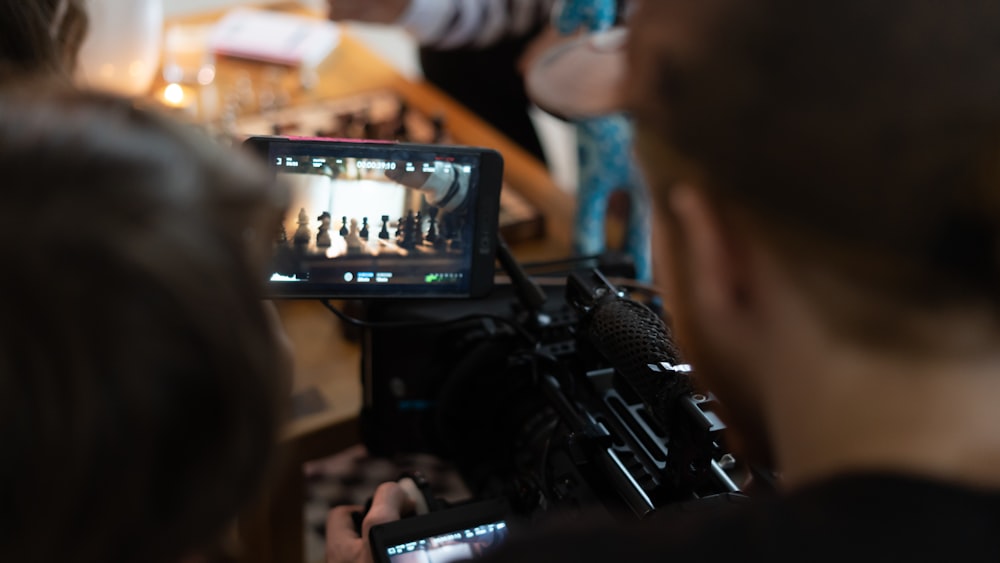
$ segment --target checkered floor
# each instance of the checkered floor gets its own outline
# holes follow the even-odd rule
[[[308,477],[307,494],[305,509],[306,535],[306,562],[319,563],[324,560],[324,541],[326,516],[330,507],[342,504],[363,505],[381,482],[397,479],[402,473],[419,472],[426,478],[435,496],[453,502],[469,498],[470,494],[457,474],[450,465],[436,458],[426,455],[400,456],[393,460],[369,457],[363,446],[357,446],[332,457],[309,463],[305,468]]]

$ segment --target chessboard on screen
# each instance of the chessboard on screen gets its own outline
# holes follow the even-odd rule
[[[270,288],[273,296],[322,298],[413,297],[478,297],[487,294],[492,286],[498,222],[502,160],[497,152],[476,148],[265,137],[253,137],[246,144],[263,157],[291,193],[289,210],[276,230]]]
[[[274,107],[238,118],[232,127],[241,136],[271,135],[395,141],[407,143],[444,145],[455,144],[449,125],[441,114],[429,115],[411,106],[397,93],[390,90],[378,90],[346,97],[316,100],[290,106]],[[542,238],[545,233],[544,214],[517,191],[504,184],[501,194],[499,227],[507,243],[512,244]]]

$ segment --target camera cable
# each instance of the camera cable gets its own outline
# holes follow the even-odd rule
[[[537,338],[531,334],[516,322],[498,315],[476,313],[459,317],[437,321],[408,321],[374,322],[367,321],[350,316],[333,305],[330,300],[319,300],[323,306],[344,322],[355,327],[373,329],[409,329],[432,328],[444,328],[476,321],[489,321],[495,324],[507,327],[511,329],[528,343],[533,346],[537,344]]]

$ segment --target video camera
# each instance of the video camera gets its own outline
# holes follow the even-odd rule
[[[485,546],[485,537],[506,537],[508,518],[529,519],[555,511],[600,508],[645,519],[679,506],[736,499],[746,472],[724,448],[715,397],[692,390],[690,368],[683,362],[654,303],[641,303],[597,268],[583,268],[545,285],[528,277],[496,234],[502,161],[497,153],[483,149],[266,137],[246,141],[292,189],[292,204],[276,235],[271,294],[280,297],[361,299],[365,320],[362,324],[363,440],[371,454],[431,453],[453,463],[481,505],[441,511],[438,517],[372,531],[373,553],[382,558],[436,545],[474,551]],[[496,257],[510,279],[493,287]],[[427,506],[442,506],[425,497]]]
[[[405,452],[428,452],[453,462],[476,497],[508,499],[514,514],[530,517],[541,511],[599,506],[645,518],[673,504],[737,493],[740,469],[721,443],[723,424],[715,414],[716,398],[692,391],[689,367],[681,361],[664,322],[649,307],[631,298],[596,269],[571,273],[564,286],[550,285],[540,292],[518,288],[518,282],[497,287],[490,299],[473,304],[480,317],[417,332],[408,328],[372,328],[364,330],[362,368],[364,395],[362,423],[364,442],[375,456]],[[472,303],[439,302],[375,302],[367,305],[370,322],[433,323],[466,315]],[[524,294],[541,295],[531,303]]]

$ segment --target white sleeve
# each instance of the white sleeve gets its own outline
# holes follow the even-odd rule
[[[436,46],[442,49],[453,49],[468,44],[476,38],[486,20],[484,16],[489,0],[458,0],[459,16],[447,31]]]
[[[469,184],[469,174],[459,171],[458,167],[448,162],[434,162],[435,170],[418,190],[423,192],[428,203],[441,208],[442,211],[451,211],[463,205],[468,194]]]
[[[472,38],[474,44],[478,47],[488,46],[497,42],[513,30],[511,27],[512,20],[508,16],[507,11],[509,8],[508,0],[485,0],[482,17],[483,19],[477,36]]]
[[[421,45],[447,49],[454,49],[470,46],[483,48],[492,45],[507,37],[522,36],[535,26],[547,21],[555,0],[411,0],[407,9],[397,23],[412,33]]]
[[[456,14],[459,0],[411,0],[408,7],[400,19],[396,23],[408,31],[422,44],[437,42],[446,31]]]

